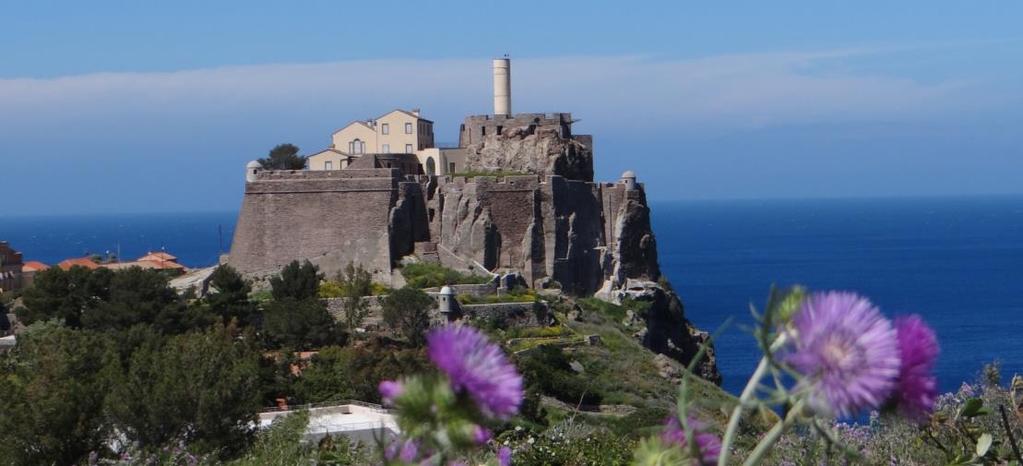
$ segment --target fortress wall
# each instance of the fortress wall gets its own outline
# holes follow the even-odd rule
[[[247,183],[228,263],[245,274],[271,274],[293,260],[306,258],[319,265],[324,273],[332,274],[351,261],[361,263],[380,280],[389,283],[391,262],[389,225],[390,211],[397,198],[396,183],[391,170],[360,170],[351,172],[259,172],[255,181]]]
[[[479,205],[489,213],[489,228],[486,237],[488,254],[484,256],[484,265],[492,270],[496,268],[509,268],[522,269],[529,253],[523,246],[530,225],[533,221],[535,206],[535,192],[540,185],[538,176],[531,176],[487,177],[476,177],[475,182],[475,191]]]
[[[466,117],[460,128],[459,146],[464,148],[472,144],[478,144],[483,142],[487,136],[498,134],[498,126],[502,132],[512,128],[534,126],[538,128],[556,128],[561,136],[565,138],[571,138],[571,126],[572,118],[571,113],[520,113],[512,116],[500,115],[476,115]]]
[[[413,252],[415,243],[428,241],[430,237],[428,214],[422,185],[418,182],[401,182],[398,186],[398,198],[395,205],[391,210],[389,224],[391,240],[391,248],[390,253],[392,258],[400,258]]]
[[[604,279],[606,264],[606,253],[602,211],[602,198],[599,184],[554,177],[548,177],[548,190],[544,197],[546,204],[544,208],[548,230],[546,247],[549,252],[546,262],[548,274],[560,283],[567,291],[583,294],[595,291]]]

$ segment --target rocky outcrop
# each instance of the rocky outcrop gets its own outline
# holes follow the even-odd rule
[[[500,135],[489,135],[481,143],[467,146],[465,165],[468,171],[499,171],[562,176],[568,179],[587,181],[593,180],[592,159],[592,148],[585,143],[583,138],[562,138],[557,129],[532,126],[506,128]]]
[[[702,345],[708,346],[704,355],[696,365],[695,373],[702,378],[717,384],[721,384],[721,376],[717,368],[714,350],[708,333],[696,328],[685,316],[683,304],[676,293],[655,282],[629,279],[622,288],[615,291],[606,299],[619,305],[626,299],[646,303],[646,310],[640,313],[630,313],[629,318],[637,323],[642,323],[641,328],[634,336],[646,347],[655,353],[662,354],[687,366],[698,353]]]

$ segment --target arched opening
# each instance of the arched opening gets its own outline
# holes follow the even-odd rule
[[[365,145],[364,142],[357,138],[349,143],[349,153],[354,154],[363,154]]]
[[[426,163],[426,174],[430,176],[436,176],[436,163],[432,157],[428,157]]]

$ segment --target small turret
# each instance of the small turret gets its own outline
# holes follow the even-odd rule
[[[631,170],[626,170],[621,176],[620,183],[625,185],[627,191],[631,191],[637,189],[636,174]]]
[[[251,182],[255,181],[256,177],[256,173],[263,168],[261,164],[257,161],[254,160],[249,162],[246,166],[246,181]]]
[[[451,303],[455,296],[453,290],[448,286],[443,286],[438,294],[438,310],[443,315],[449,315],[452,311],[452,307]]]

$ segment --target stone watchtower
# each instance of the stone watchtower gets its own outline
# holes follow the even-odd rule
[[[246,166],[246,182],[252,182],[256,180],[256,176],[257,172],[263,168],[261,164],[257,161],[254,160],[249,162]]]
[[[631,170],[627,170],[621,175],[620,183],[625,186],[626,191],[633,191],[637,189],[636,174]]]

